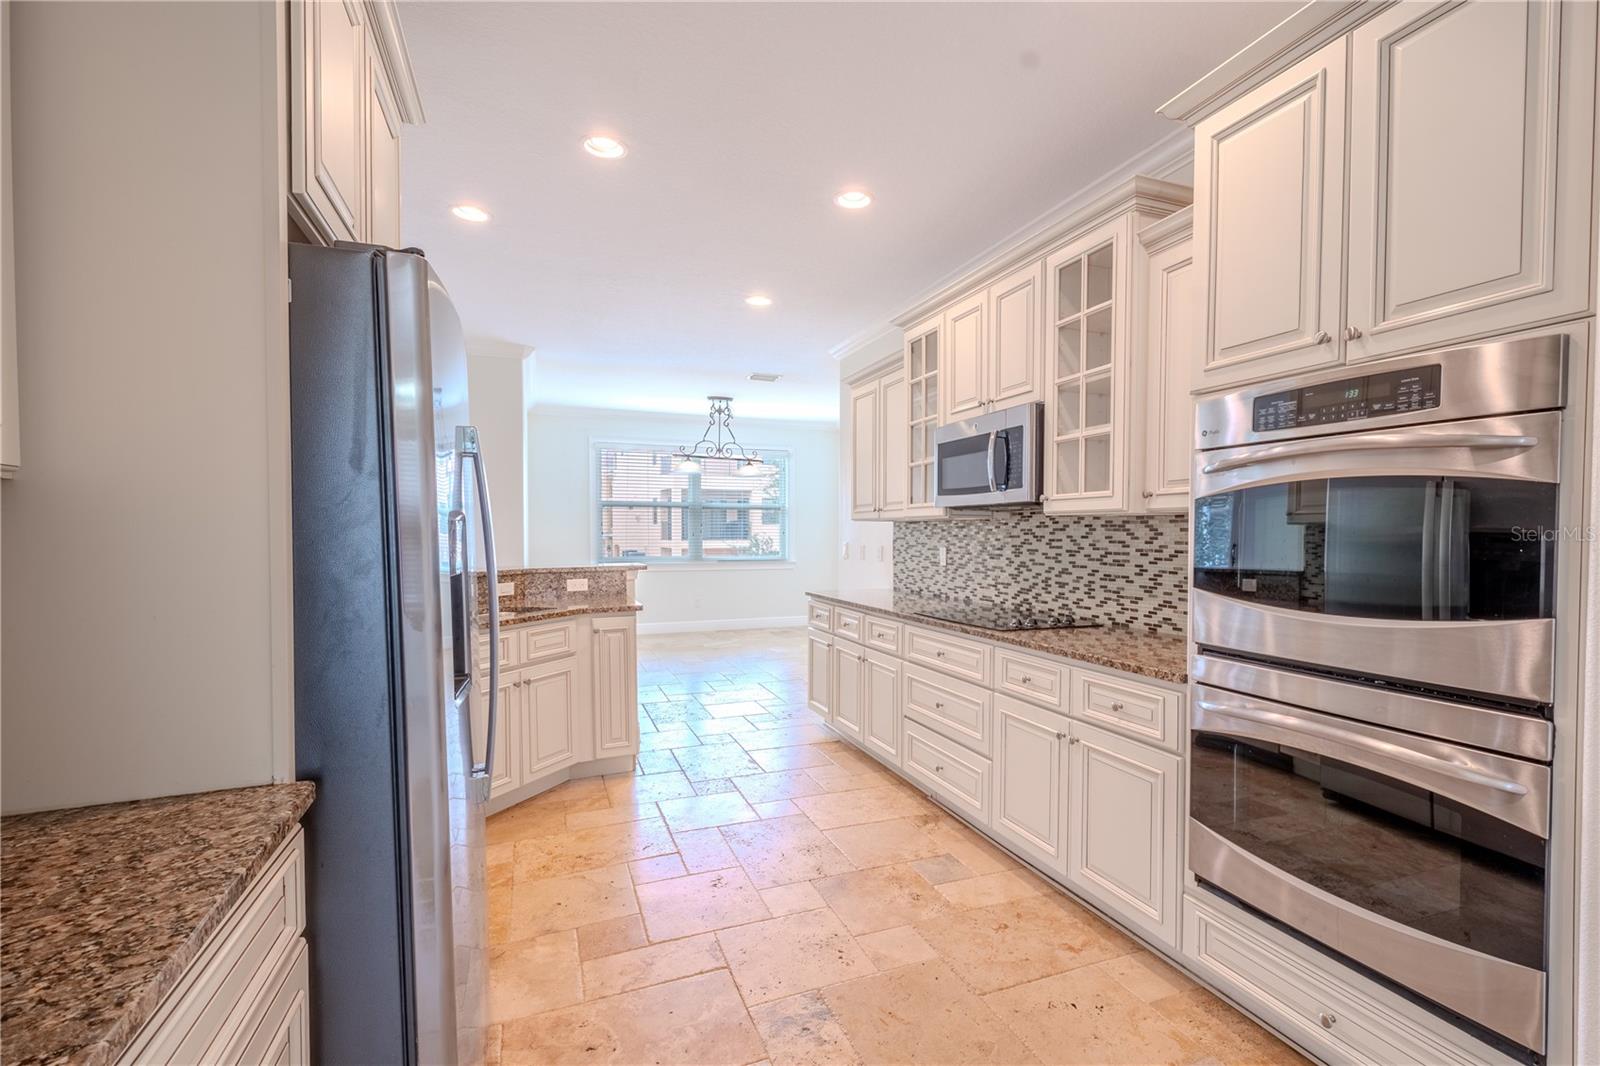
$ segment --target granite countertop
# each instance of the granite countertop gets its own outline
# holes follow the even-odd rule
[[[169,993],[313,801],[314,784],[298,782],[10,816],[0,820],[0,1025],[4,1031],[5,1064],[72,1063],[95,1065],[114,1063]]]
[[[998,630],[928,617],[917,611],[928,601],[895,595],[891,590],[867,590],[847,592],[829,591],[807,593],[817,600],[887,615],[932,628],[942,629],[1179,685],[1187,682],[1188,642],[1183,636],[1112,625],[1073,629]]]
[[[500,613],[500,625],[505,626],[514,626],[584,615],[638,612],[643,610],[643,605],[637,602],[627,603],[571,603],[532,608],[501,608]],[[487,623],[487,610],[480,612],[480,623]]]
[[[569,566],[511,567],[499,567],[499,576],[503,579],[510,575],[521,574],[539,574],[544,573],[579,574],[588,572],[599,573],[607,573],[623,571],[641,571],[649,569],[648,564],[638,563],[605,563],[601,564],[584,564]],[[486,571],[476,570],[477,575],[484,576]]]

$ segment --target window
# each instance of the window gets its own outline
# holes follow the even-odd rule
[[[741,464],[731,460],[701,460],[699,473],[680,473],[672,446],[606,443],[593,446],[596,487],[595,557],[598,562],[674,560],[700,562],[789,560],[788,487],[790,457],[787,452],[764,450],[753,475],[740,475]]]

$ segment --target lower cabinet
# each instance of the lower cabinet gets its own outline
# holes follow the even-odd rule
[[[495,743],[490,756],[490,794],[493,798],[521,785],[520,756],[522,714],[520,710],[520,689],[516,673],[502,673],[494,709]],[[486,688],[480,690],[480,705],[487,711]],[[475,745],[488,743],[486,738],[475,738]]]
[[[578,660],[575,656],[521,669],[515,684],[519,691],[518,704],[522,730],[521,756],[524,779],[532,779],[566,765],[575,759],[575,713],[578,682]]]
[[[287,967],[264,1016],[249,1039],[237,1061],[246,1064],[262,1063],[277,1066],[292,1066],[311,1063],[309,1021],[309,966],[307,949],[302,943]]]
[[[863,741],[866,698],[866,656],[859,646],[847,641],[835,639],[830,660],[833,684],[832,726],[837,730],[859,743]]]
[[[1067,850],[1066,875],[1070,885],[1174,951],[1178,941],[1179,836],[1180,760],[1174,755],[1080,722],[1070,723],[1068,742]]]
[[[862,744],[881,759],[898,766],[901,760],[900,749],[902,709],[901,702],[901,671],[898,659],[884,652],[868,650],[865,654],[864,675],[864,710]]]
[[[921,783],[933,794],[978,825],[986,827],[990,824],[992,764],[990,760],[974,753],[964,746],[914,721],[907,720],[904,724],[905,735],[902,766],[907,775]]]
[[[808,646],[807,669],[808,688],[807,703],[811,710],[825,720],[832,720],[832,638],[826,633],[812,628],[808,633]]]
[[[995,719],[994,743],[995,797],[991,829],[1004,843],[1046,868],[1066,874],[1065,809],[1069,720],[1064,716],[997,693],[994,697]]]
[[[592,661],[593,665],[592,691],[593,695],[596,758],[635,752],[638,747],[637,668],[636,626],[633,617],[597,618],[593,623]]]

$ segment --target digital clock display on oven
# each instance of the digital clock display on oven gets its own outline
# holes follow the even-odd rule
[[[1441,370],[1438,363],[1426,366],[1344,379],[1258,397],[1253,402],[1253,431],[1264,432],[1356,420],[1439,407]]]

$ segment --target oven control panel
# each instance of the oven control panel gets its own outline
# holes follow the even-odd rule
[[[1253,431],[1261,432],[1352,421],[1373,417],[1435,408],[1440,405],[1441,365],[1430,365],[1344,379],[1258,397],[1253,400]]]

